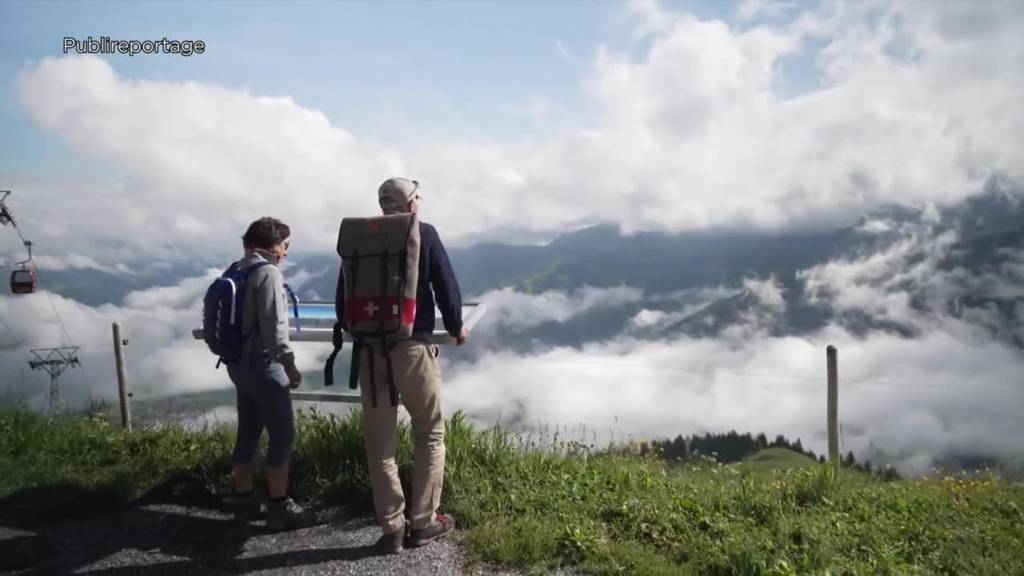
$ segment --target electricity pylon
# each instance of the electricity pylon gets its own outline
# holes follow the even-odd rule
[[[29,365],[34,370],[43,368],[50,376],[49,404],[48,409],[50,417],[57,416],[63,409],[60,381],[60,377],[67,367],[80,364],[77,355],[79,347],[75,346],[66,347],[35,349],[29,350],[34,358],[29,360]]]

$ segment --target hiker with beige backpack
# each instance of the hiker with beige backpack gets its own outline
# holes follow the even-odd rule
[[[440,311],[445,330],[460,347],[468,340],[468,331],[463,325],[461,296],[458,282],[436,228],[418,219],[419,183],[405,178],[391,178],[379,185],[378,200],[384,216],[344,219],[339,233],[338,251],[342,258],[335,301],[337,321],[334,330],[334,350],[325,369],[325,385],[333,382],[333,362],[343,343],[342,331],[349,333],[354,341],[350,386],[360,386],[367,457],[377,519],[384,533],[374,546],[379,553],[395,554],[407,547],[420,547],[451,533],[455,520],[437,512],[442,492],[445,460],[444,423],[440,390],[439,348],[430,340],[435,328],[435,303]],[[410,415],[414,439],[412,493],[407,501],[402,490],[395,458],[397,447],[397,408],[400,401]]]

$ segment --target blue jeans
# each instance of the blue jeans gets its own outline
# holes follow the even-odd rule
[[[245,464],[254,463],[261,433],[266,429],[269,437],[266,465],[277,467],[288,463],[291,455],[295,432],[289,381],[282,364],[278,362],[268,362],[265,357],[244,354],[238,363],[227,366],[229,376],[236,388],[237,408],[237,434],[233,457],[234,463]]]

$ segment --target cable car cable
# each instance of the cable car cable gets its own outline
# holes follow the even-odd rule
[[[12,339],[13,344],[17,345],[19,340],[13,330],[2,316],[0,316],[0,321],[6,329],[10,335]]]
[[[10,191],[0,191],[0,212],[1,216],[0,220],[4,224],[9,223],[15,230],[28,252],[28,259],[15,263],[21,265],[23,270],[27,270],[27,264],[31,263],[34,270],[30,271],[32,279],[32,292],[38,289],[38,269],[31,252],[32,242],[27,240],[4,201],[10,195]],[[53,301],[50,291],[44,290],[51,309],[67,339],[68,346],[72,343],[73,339]],[[91,388],[88,376],[82,362],[76,362],[80,369],[87,388]]]

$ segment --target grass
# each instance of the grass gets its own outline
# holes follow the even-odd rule
[[[773,471],[781,471],[798,469],[813,468],[819,466],[818,462],[808,456],[783,448],[765,448],[735,465],[741,472],[747,472],[757,474],[767,474]]]
[[[128,503],[144,496],[199,497],[214,492],[228,470],[233,434],[225,428],[192,433],[177,427],[142,430],[130,435],[110,425],[106,416],[98,414],[88,417],[64,417],[49,421],[36,415],[23,412],[0,412],[0,497],[4,500],[3,515],[5,519],[29,525],[62,518],[84,516]]]
[[[1024,487],[993,478],[886,482],[847,470],[837,479],[828,467],[793,459],[791,454],[768,452],[736,466],[719,466],[705,462],[666,466],[655,453],[643,456],[629,446],[600,451],[554,439],[524,439],[498,428],[474,429],[457,414],[448,422],[444,507],[464,527],[466,548],[472,560],[517,566],[541,573],[566,565],[593,574],[710,574],[733,575],[839,574],[1024,574]],[[48,521],[98,511],[146,496],[205,497],[226,491],[232,438],[229,429],[189,432],[173,427],[126,435],[100,418],[62,418],[49,423],[36,416],[13,412],[0,415],[0,509],[5,517]],[[303,411],[293,465],[296,493],[369,511],[371,504],[358,412],[344,418]],[[407,485],[411,469],[411,441],[407,427],[400,432],[399,468]],[[39,501],[40,493],[67,497]]]

